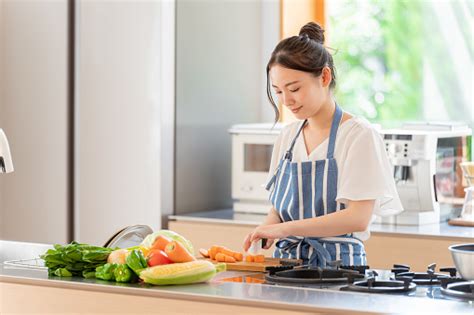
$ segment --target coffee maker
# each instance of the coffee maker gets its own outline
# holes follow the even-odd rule
[[[442,222],[457,216],[461,210],[464,194],[462,172],[459,163],[471,159],[469,147],[472,137],[472,131],[467,125],[458,123],[406,123],[399,129],[379,130],[383,138],[386,151],[393,167],[393,174],[397,188],[404,210],[401,214],[391,217],[377,218],[376,222],[401,225],[422,225]]]
[[[5,134],[1,128],[0,131],[0,173],[8,173],[13,172],[13,165],[9,146],[8,141]]]

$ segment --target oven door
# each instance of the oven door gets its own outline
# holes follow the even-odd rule
[[[278,134],[264,134],[238,133],[232,135],[232,197],[240,202],[249,203],[263,203],[266,205],[271,205],[268,201],[268,193],[264,188],[268,177],[274,141],[275,142]]]

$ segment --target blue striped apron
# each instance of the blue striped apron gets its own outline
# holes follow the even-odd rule
[[[326,159],[322,160],[299,162],[292,162],[292,152],[296,141],[307,121],[303,122],[292,142],[290,147],[280,162],[273,176],[265,188],[270,191],[270,200],[283,222],[317,217],[345,209],[345,205],[336,201],[338,168],[334,155],[335,142],[338,128],[342,118],[342,111],[337,104],[331,127],[327,155]],[[305,237],[291,236],[278,241],[273,256],[277,258],[291,258],[302,259],[304,264],[321,267],[326,267],[327,261],[341,260],[343,265],[366,265],[366,256],[363,243],[351,234],[332,237]]]

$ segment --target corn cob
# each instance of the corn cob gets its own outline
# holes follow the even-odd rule
[[[215,265],[208,261],[202,260],[189,262],[169,264],[156,266],[144,269],[140,274],[140,278],[146,283],[157,285],[191,284],[192,283],[204,282],[209,280],[214,277],[217,272],[225,271],[225,264],[217,264]]]

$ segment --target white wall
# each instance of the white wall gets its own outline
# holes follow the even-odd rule
[[[231,138],[228,131],[231,125],[239,123],[252,123],[273,120],[273,111],[265,97],[265,67],[273,48],[278,41],[279,1],[261,1],[179,0],[177,4],[177,48],[176,148],[176,212],[182,213],[220,209],[231,206]]]
[[[78,225],[75,238],[82,242],[101,243],[119,229],[132,224],[147,224],[155,230],[161,226],[160,199],[160,153],[168,148],[160,148],[161,131],[160,124],[162,109],[160,87],[163,79],[169,80],[174,88],[173,72],[168,77],[160,78],[162,49],[161,32],[174,30],[162,30],[161,1],[98,1],[81,1],[78,7],[78,80],[76,156],[76,221]],[[170,46],[174,49],[173,41]]]
[[[1,63],[0,72],[2,92],[0,100],[1,125],[9,140],[15,169],[13,173],[0,176],[1,198],[0,208],[2,225],[0,231],[0,238],[42,242],[66,242],[67,202],[67,148],[66,119],[67,115],[66,74],[67,57],[66,52],[66,38],[67,1],[29,0],[18,1],[12,0],[1,0],[1,30],[0,43]]]

